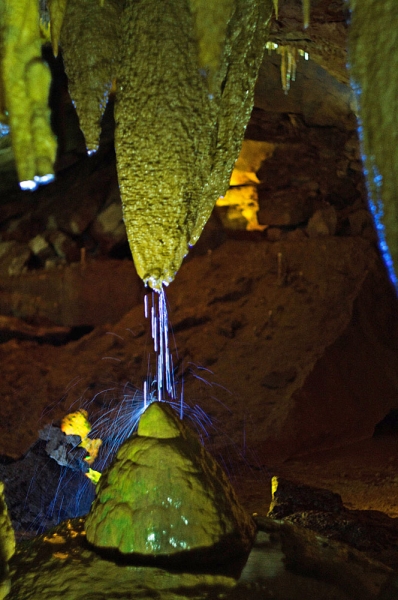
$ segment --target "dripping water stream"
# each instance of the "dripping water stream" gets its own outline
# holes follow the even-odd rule
[[[160,291],[145,295],[144,300],[144,309],[145,317],[150,319],[152,340],[155,354],[155,377],[153,381],[155,385],[155,393],[157,401],[167,401],[176,402],[177,398],[177,387],[174,372],[173,357],[170,350],[169,339],[169,324],[167,302],[165,291],[163,286]],[[144,383],[144,407],[147,406],[149,394],[148,387],[148,379]],[[180,418],[183,419],[183,387],[181,384],[180,403]],[[153,393],[150,398],[153,400]],[[151,305],[149,308],[149,298]]]

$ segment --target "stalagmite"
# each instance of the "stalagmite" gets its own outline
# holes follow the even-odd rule
[[[103,474],[96,489],[97,495],[85,522],[87,541],[98,549],[118,551],[125,556],[155,557],[170,561],[177,556],[180,565],[193,560],[196,567],[204,563],[220,564],[249,552],[255,533],[255,526],[252,520],[241,506],[227,477],[221,468],[200,443],[197,437],[185,424],[166,402],[155,402],[148,407],[141,417],[137,432],[121,446],[113,462]]]
[[[48,106],[48,97],[51,77],[47,65],[42,61],[38,3],[30,0],[1,0],[0,9],[2,58],[1,69],[5,101],[12,138],[12,146],[21,189],[35,189],[39,183],[46,183],[53,179],[53,164],[55,159],[56,143],[50,127],[50,112]]]
[[[69,90],[78,115],[81,129],[84,134],[88,152],[96,151],[99,144],[102,117],[116,73],[117,58],[120,50],[119,31],[119,21],[122,4],[122,0],[107,0],[102,7],[98,0],[68,0],[66,11],[61,32],[61,39],[65,68],[68,78]],[[145,85],[144,79],[140,84]]]
[[[197,241],[218,197],[226,192],[233,165],[238,155],[244,132],[252,107],[253,89],[265,45],[267,29],[272,9],[272,0],[234,0],[232,12],[228,2],[223,2],[222,21],[218,23],[218,30],[226,32],[224,43],[214,45],[209,57],[204,56],[202,32],[206,29],[200,21],[208,8],[208,1],[164,0],[161,4],[156,0],[144,0],[139,3],[128,0],[122,19],[123,54],[118,79],[118,92],[116,110],[116,147],[119,181],[128,236],[137,270],[142,279],[156,290],[172,281],[190,245]]]
[[[398,291],[397,267],[398,263],[398,206],[397,201],[398,179],[398,85],[397,77],[398,61],[396,50],[398,46],[398,24],[395,0],[350,0],[351,18],[349,33],[349,58],[352,83],[357,95],[364,167],[367,179],[369,200],[378,233],[381,250],[393,281]]]

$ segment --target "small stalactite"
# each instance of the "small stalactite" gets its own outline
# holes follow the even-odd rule
[[[303,20],[303,26],[305,30],[309,25],[310,19],[310,0],[302,0]],[[278,19],[279,17],[279,0],[273,0],[273,5],[275,14],[275,18]]]
[[[298,60],[299,56],[303,56],[305,60],[309,60],[309,53],[292,45],[279,45],[273,42],[269,42],[265,45],[270,55],[272,51],[276,51],[281,57],[281,65],[280,67],[282,88],[286,95],[290,89],[291,82],[295,81]]]
[[[67,0],[49,0],[47,2],[50,15],[51,28],[51,40],[54,57],[58,56],[60,36],[65,13],[67,5]]]
[[[289,45],[287,46],[278,46],[277,53],[281,55],[281,78],[282,88],[286,95],[290,89],[291,82],[295,81],[297,66],[298,53],[298,49],[295,47]]]
[[[302,0],[303,14],[303,23],[304,29],[308,28],[310,20],[310,0]]]
[[[112,83],[115,79],[118,60],[118,52],[120,17],[123,5],[122,0],[108,0],[101,8],[99,0],[68,0],[61,30],[60,39],[70,95],[74,103],[79,119],[80,127],[85,137],[88,154],[98,150],[101,127],[101,121],[112,87]]]

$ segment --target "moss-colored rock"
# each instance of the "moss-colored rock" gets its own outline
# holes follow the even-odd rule
[[[48,98],[51,76],[47,65],[42,61],[38,3],[31,0],[0,0],[0,21],[1,75],[3,83],[4,99],[11,131],[12,147],[19,179],[22,189],[34,189],[38,183],[45,183],[53,178],[53,166],[56,150],[56,142],[50,126],[50,111],[48,107]]]
[[[222,3],[220,10],[207,7],[208,2],[181,0],[144,0],[140,2],[128,0],[122,18],[122,55],[118,77],[118,89],[116,109],[116,147],[119,182],[128,237],[137,271],[141,278],[156,290],[173,280],[190,245],[197,241],[218,197],[227,190],[232,169],[238,155],[244,132],[253,105],[253,89],[263,54],[272,6],[271,0],[236,0]],[[212,45],[209,55],[204,56],[205,33],[210,15],[215,16],[214,28],[224,36]]]
[[[116,75],[116,67],[119,48],[119,21],[122,4],[122,0],[106,0],[101,7],[99,0],[68,0],[61,31],[61,42],[65,67],[68,78],[68,87],[78,115],[81,129],[84,134],[88,151],[94,151],[98,149],[101,127],[101,119],[107,103],[113,80]]]
[[[150,405],[143,417],[138,433],[122,445],[113,463],[102,476],[97,489],[97,496],[86,522],[87,539],[98,548],[117,550],[124,554],[138,554],[150,557],[168,557],[186,552],[187,559],[194,552],[196,560],[226,560],[232,555],[239,555],[249,550],[255,533],[254,523],[239,504],[233,489],[224,472],[200,443],[196,437],[180,420],[167,403],[155,403]],[[164,421],[168,437],[157,436],[161,428]]]
[[[363,158],[368,185],[370,206],[375,218],[381,249],[393,280],[398,290],[398,205],[397,201],[398,179],[398,85],[396,76],[398,65],[398,30],[397,7],[395,0],[350,0],[351,15],[349,33],[349,55],[352,79],[357,93],[363,153]]]
[[[0,481],[0,600],[6,597],[10,589],[10,581],[8,575],[8,562],[15,552],[15,538],[4,497],[4,484]]]

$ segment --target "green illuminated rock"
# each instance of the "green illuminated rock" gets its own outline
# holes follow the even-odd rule
[[[68,78],[68,87],[78,115],[81,129],[84,134],[88,152],[96,151],[99,144],[101,121],[116,72],[117,57],[119,40],[119,20],[122,4],[121,0],[106,0],[101,7],[98,0],[68,0],[61,31],[61,43],[65,68]]]
[[[173,280],[190,245],[196,243],[211,213],[217,198],[227,190],[233,166],[238,156],[244,133],[253,106],[253,91],[264,50],[272,8],[271,0],[162,0],[127,0],[122,19],[122,54],[118,76],[115,142],[119,183],[127,233],[138,275],[155,290]]]
[[[18,176],[22,189],[33,189],[40,183],[44,183],[53,179],[53,167],[56,151],[56,141],[50,126],[50,110],[48,106],[48,98],[51,80],[51,75],[48,67],[41,57],[41,44],[39,22],[39,7],[37,2],[29,0],[0,0],[0,72],[3,101],[8,112],[8,122],[11,132],[12,145]]]
[[[15,552],[15,538],[14,533],[8,513],[4,495],[4,484],[0,481],[0,600],[6,597],[10,589],[10,584],[8,574],[8,562]]]
[[[357,93],[359,115],[362,127],[362,136],[363,158],[368,185],[370,205],[375,218],[381,249],[398,290],[398,205],[397,201],[398,179],[398,80],[396,75],[398,67],[398,25],[396,0],[350,0],[351,14],[349,32],[349,59],[351,70],[351,77]]]
[[[233,489],[224,472],[193,434],[166,403],[153,403],[141,418],[138,433],[124,443],[119,450],[114,462],[102,476],[97,487],[97,496],[86,522],[86,533],[88,541],[99,548],[118,551],[124,554],[137,554],[149,557],[195,556],[195,560],[220,562],[231,557],[245,553],[250,549],[255,533],[255,525],[239,504]]]

